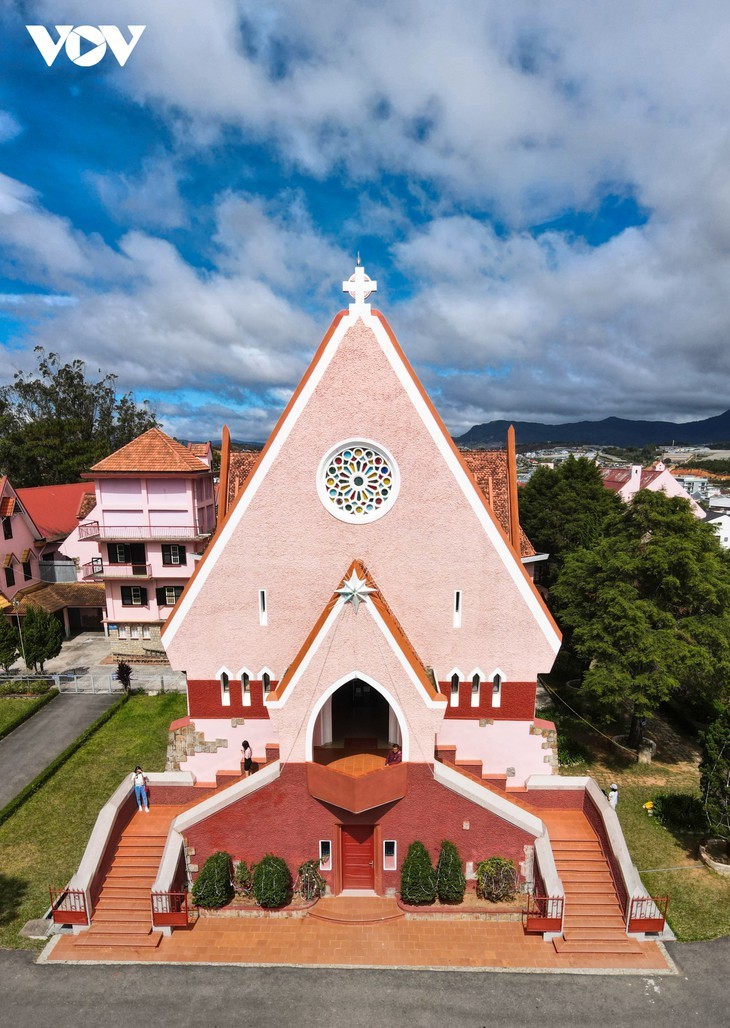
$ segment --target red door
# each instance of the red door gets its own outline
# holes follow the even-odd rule
[[[343,826],[341,832],[342,866],[342,883],[343,889],[374,889],[374,826]]]

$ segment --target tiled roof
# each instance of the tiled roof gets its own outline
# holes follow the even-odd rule
[[[0,500],[0,516],[4,517],[12,515],[15,505],[15,497],[2,497]]]
[[[229,462],[228,493],[227,507],[230,507],[252,471],[262,451],[247,450],[231,451]]]
[[[6,568],[10,567],[14,559],[16,559],[14,553],[8,553],[4,556],[2,568]]]
[[[461,450],[461,455],[472,474],[476,483],[486,498],[499,523],[506,535],[510,538],[510,517],[508,463],[507,450]],[[537,552],[520,526],[520,549],[522,557],[534,556]]]
[[[50,583],[19,591],[15,598],[20,601],[20,613],[25,613],[28,605],[34,605],[40,607],[48,612],[53,613],[66,607],[90,607],[105,608],[105,589],[104,584],[75,582],[67,583]]]
[[[604,486],[614,492],[618,492],[631,480],[631,468],[608,468],[601,471]],[[642,469],[641,474],[640,488],[646,488],[665,472],[652,469]]]
[[[96,506],[96,500],[95,491],[86,492],[82,498],[77,513],[77,519],[82,520],[87,517]]]
[[[30,548],[26,548],[21,555],[20,562],[25,563],[29,560],[33,552]]]
[[[44,537],[49,540],[66,538],[77,526],[79,505],[89,489],[88,483],[81,483],[22,488],[16,491],[26,511]]]
[[[188,449],[195,455],[201,458],[207,457],[209,443],[197,443],[191,442],[187,444]]]
[[[164,474],[169,473],[195,473],[209,470],[207,464],[183,445],[168,436],[158,428],[152,428],[95,465],[91,469],[91,474],[126,473],[132,472]]]

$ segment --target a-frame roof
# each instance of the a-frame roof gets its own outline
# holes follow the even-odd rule
[[[156,427],[150,429],[96,464],[91,469],[91,474],[127,474],[131,473],[168,474],[183,474],[200,473],[209,471],[207,464],[187,447],[168,436],[160,429]]]

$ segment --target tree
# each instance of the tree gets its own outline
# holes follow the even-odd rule
[[[19,639],[18,632],[12,624],[4,615],[0,614],[0,666],[7,673],[15,662],[19,654]]]
[[[232,875],[232,862],[231,857],[226,851],[217,851],[208,858],[203,865],[194,883],[192,893],[194,904],[206,908],[219,908],[230,903],[234,895],[234,889]]]
[[[62,631],[59,622],[54,615],[49,613],[42,608],[32,604],[27,606],[21,627],[22,632],[26,667],[43,672],[45,661],[53,658],[61,652],[62,642]]]
[[[730,706],[726,706],[718,718],[714,721],[703,735],[702,740],[704,752],[700,767],[700,786],[703,805],[710,828],[714,836],[725,839],[730,847]]]
[[[433,903],[436,897],[436,877],[429,853],[420,841],[414,841],[409,847],[407,854],[401,869],[401,898],[404,903],[411,905],[420,905]]]
[[[554,582],[567,555],[579,548],[590,546],[600,537],[603,525],[607,517],[620,511],[623,503],[618,496],[603,486],[600,470],[593,462],[583,457],[575,459],[572,455],[555,469],[539,467],[520,491],[519,502],[521,525],[538,551],[550,553],[550,559],[544,580],[547,585]]]
[[[604,536],[590,546],[568,554],[552,593],[559,621],[571,630],[570,645],[589,666],[582,684],[583,695],[598,712],[615,716],[627,709],[631,715],[630,744],[639,745],[644,719],[673,694],[682,693],[685,700],[714,710],[730,692],[730,563],[711,528],[694,517],[686,501],[643,490],[619,514],[607,519]]]
[[[95,463],[157,424],[155,414],[144,404],[139,406],[128,392],[118,398],[115,387],[116,375],[108,374],[94,381],[86,377],[84,361],[78,360],[61,365],[57,354],[35,347],[39,367],[32,373],[16,373],[13,384],[0,389],[0,471],[8,475],[16,487],[33,486],[75,482]]]
[[[461,860],[456,844],[445,839],[441,844],[436,870],[438,898],[441,902],[457,904],[462,902],[466,887],[466,880],[462,868]]]

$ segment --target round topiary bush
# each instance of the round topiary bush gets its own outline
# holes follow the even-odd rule
[[[291,875],[287,865],[284,860],[271,854],[266,854],[255,866],[253,877],[253,893],[256,900],[259,905],[266,908],[274,908],[283,906],[288,900],[292,883]]]
[[[436,876],[431,859],[424,845],[418,841],[414,841],[410,846],[401,869],[401,900],[408,905],[423,905],[433,903],[436,897]]]
[[[438,899],[443,903],[456,904],[462,903],[466,887],[466,879],[462,869],[460,856],[454,843],[446,840],[442,841],[436,869]]]
[[[513,860],[494,856],[479,863],[476,869],[476,891],[478,897],[494,902],[506,901],[513,898],[517,892],[519,882],[517,870]]]
[[[218,851],[210,856],[205,862],[193,886],[192,894],[194,904],[206,908],[219,908],[230,903],[234,895],[234,888],[232,880],[232,864],[231,857],[226,851]]]

